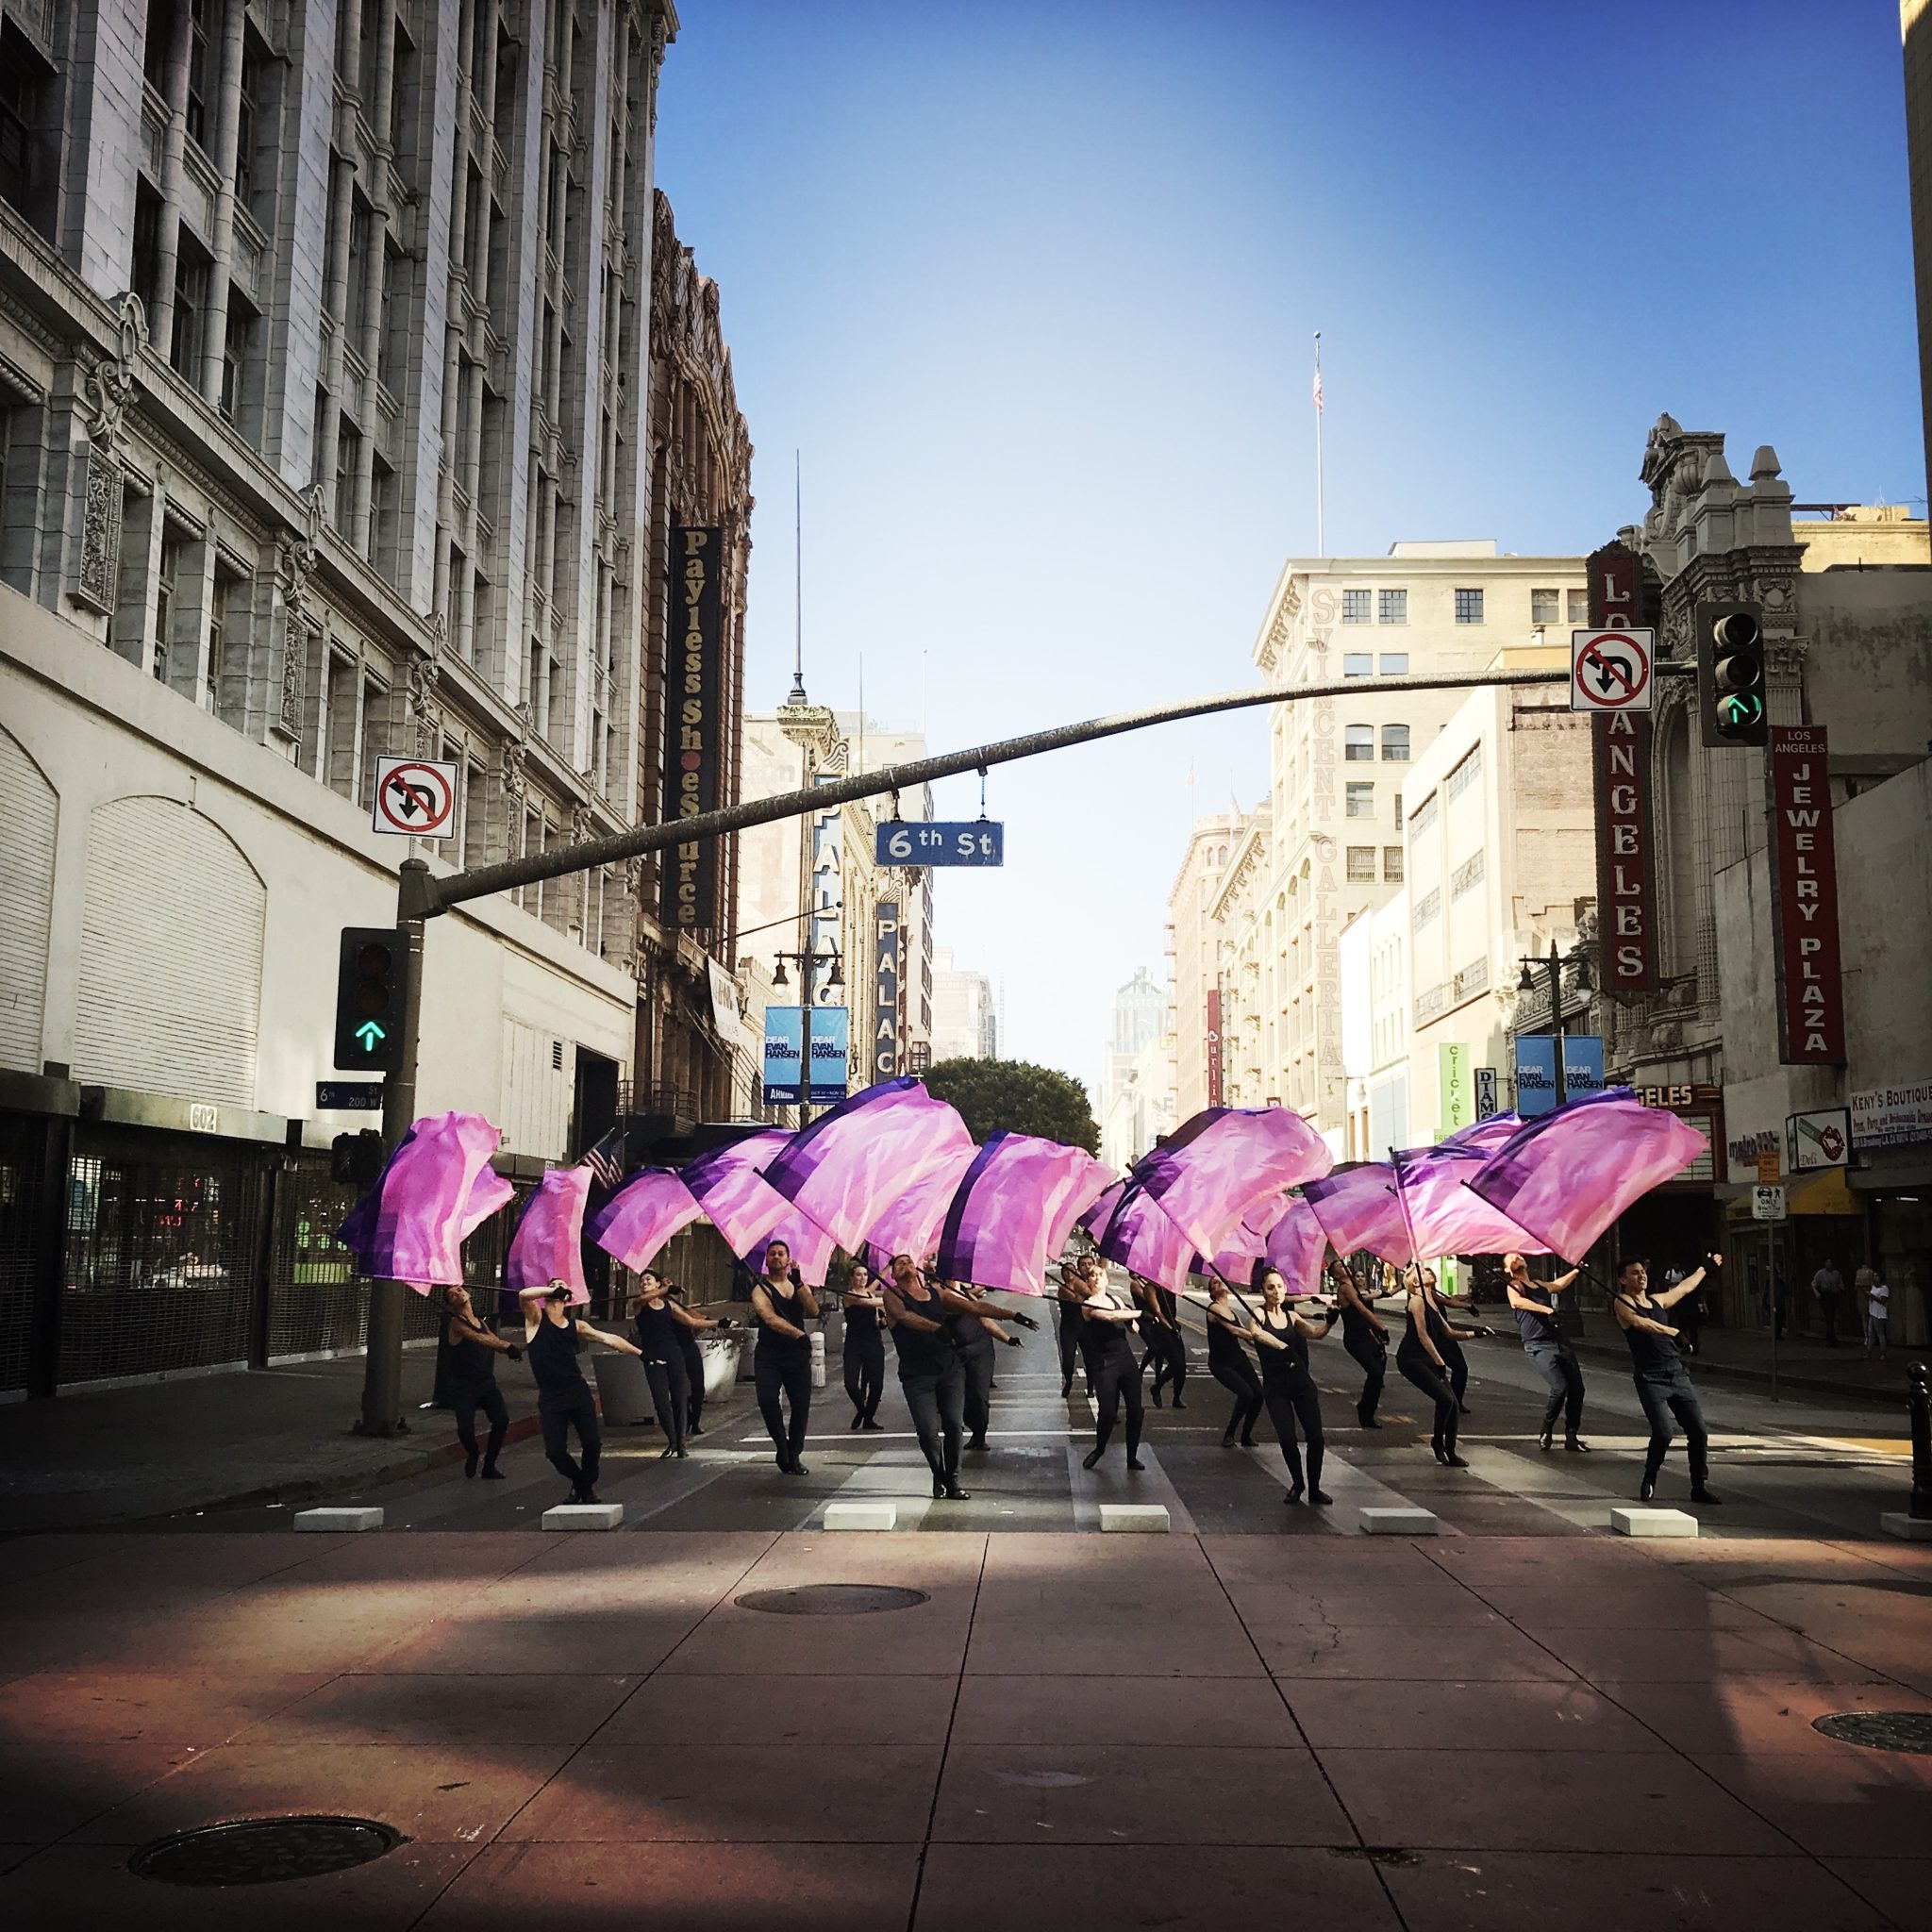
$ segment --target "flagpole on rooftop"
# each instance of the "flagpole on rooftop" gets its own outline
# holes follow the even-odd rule
[[[1323,384],[1321,369],[1321,333],[1318,329],[1314,334],[1314,371],[1312,386],[1312,399],[1315,414],[1315,432],[1317,488],[1317,556],[1325,559],[1324,490],[1324,483],[1323,421],[1324,410]]]

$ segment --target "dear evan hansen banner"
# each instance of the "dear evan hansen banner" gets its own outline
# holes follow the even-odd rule
[[[686,820],[719,809],[726,720],[723,701],[723,584],[727,563],[720,526],[673,526],[670,532],[667,609],[666,791],[671,815]],[[661,921],[676,930],[711,929],[718,924],[719,841],[710,839],[673,846],[662,863]]]

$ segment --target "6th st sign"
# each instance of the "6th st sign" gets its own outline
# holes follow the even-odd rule
[[[1651,674],[1656,632],[1649,628],[1574,630],[1570,708],[1574,711],[1650,711],[1653,708],[1654,686]]]

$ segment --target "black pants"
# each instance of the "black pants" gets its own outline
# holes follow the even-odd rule
[[[799,1459],[806,1439],[811,1394],[811,1360],[808,1351],[780,1354],[774,1351],[761,1340],[755,1353],[754,1382],[758,1408],[776,1450],[781,1469]],[[781,1393],[790,1404],[789,1425],[780,1400]]]
[[[1652,1431],[1645,1462],[1645,1481],[1655,1481],[1674,1439],[1673,1418],[1682,1427],[1686,1440],[1690,1471],[1693,1486],[1702,1487],[1708,1474],[1708,1434],[1695,1388],[1681,1367],[1666,1378],[1635,1377],[1635,1387]]]
[[[1438,1345],[1447,1369],[1447,1378],[1455,1400],[1458,1407],[1462,1405],[1469,1378],[1469,1365],[1460,1345],[1451,1340],[1446,1341],[1439,1341]]]
[[[1549,1392],[1542,1426],[1545,1435],[1552,1430],[1559,1414],[1563,1418],[1566,1436],[1575,1437],[1580,1428],[1585,1391],[1584,1379],[1578,1363],[1567,1342],[1543,1341],[1525,1343],[1525,1351],[1544,1379]]]
[[[688,1430],[695,1432],[700,1426],[705,1391],[705,1368],[703,1355],[693,1335],[685,1330],[679,1334],[679,1349],[686,1372],[688,1387]]]
[[[587,1385],[576,1391],[540,1396],[539,1414],[545,1455],[553,1466],[570,1481],[574,1491],[589,1491],[595,1487],[601,1454],[601,1430],[595,1402]],[[568,1433],[572,1424],[576,1428],[582,1459],[581,1464],[570,1456]]]
[[[1234,1395],[1235,1401],[1224,1438],[1224,1442],[1232,1442],[1238,1436],[1245,1445],[1251,1441],[1254,1425],[1263,1407],[1263,1393],[1260,1381],[1254,1368],[1242,1359],[1239,1361],[1210,1361],[1210,1372],[1214,1379]]]
[[[949,1482],[957,1477],[963,1429],[966,1381],[962,1363],[955,1353],[940,1368],[900,1373],[901,1389],[910,1411],[919,1444],[935,1478]]]
[[[844,1387],[858,1420],[873,1421],[882,1395],[885,1365],[883,1339],[875,1329],[856,1334],[848,1330],[843,1340],[842,1357]]]
[[[1172,1382],[1176,1404],[1179,1403],[1187,1374],[1187,1358],[1185,1343],[1177,1330],[1154,1326],[1140,1366],[1143,1373],[1151,1363],[1155,1369],[1153,1391],[1158,1400],[1163,1387]]]
[[[963,1374],[963,1417],[968,1435],[975,1444],[982,1444],[990,1420],[990,1398],[994,1374],[994,1343],[990,1336],[976,1339],[957,1351]]]
[[[1435,1405],[1436,1415],[1431,1437],[1432,1446],[1453,1452],[1456,1444],[1457,1419],[1457,1402],[1450,1380],[1421,1347],[1411,1349],[1405,1345],[1397,1350],[1397,1369]]]
[[[1365,1383],[1357,1404],[1358,1419],[1365,1427],[1374,1420],[1386,1378],[1387,1359],[1386,1344],[1372,1333],[1344,1336],[1344,1346],[1347,1352],[1365,1372]]]
[[[682,1355],[679,1351],[658,1359],[644,1358],[643,1366],[656,1414],[669,1444],[675,1450],[681,1450],[684,1444],[690,1404],[689,1377]]]
[[[1824,1338],[1828,1345],[1837,1345],[1837,1310],[1839,1299],[1838,1294],[1820,1291],[1817,1295]]]
[[[1059,1362],[1062,1379],[1062,1396],[1069,1395],[1075,1368],[1084,1368],[1080,1344],[1080,1317],[1070,1318],[1062,1309],[1059,1319],[1058,1334]]]
[[[1324,1457],[1324,1440],[1318,1391],[1309,1377],[1300,1377],[1292,1383],[1263,1378],[1265,1405],[1296,1492],[1305,1487],[1302,1457],[1297,1440],[1297,1421],[1307,1448],[1307,1485],[1319,1491]]]
[[[1116,1424],[1123,1400],[1126,1410],[1126,1451],[1129,1461],[1136,1457],[1141,1439],[1143,1416],[1141,1367],[1129,1344],[1123,1338],[1091,1360],[1092,1380],[1098,1406],[1095,1451],[1105,1450]]]
[[[476,1387],[456,1386],[449,1391],[449,1404],[454,1412],[458,1440],[468,1457],[475,1457],[479,1453],[475,1429],[475,1415],[480,1410],[491,1424],[487,1445],[483,1453],[483,1469],[493,1470],[508,1431],[509,1417],[505,1398],[493,1379]]]

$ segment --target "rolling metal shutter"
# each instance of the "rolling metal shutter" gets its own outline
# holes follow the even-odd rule
[[[0,852],[0,1065],[39,1074],[42,1064],[42,1023],[54,877],[58,799],[51,785],[14,738],[0,728],[0,827],[4,827],[4,852]]]

